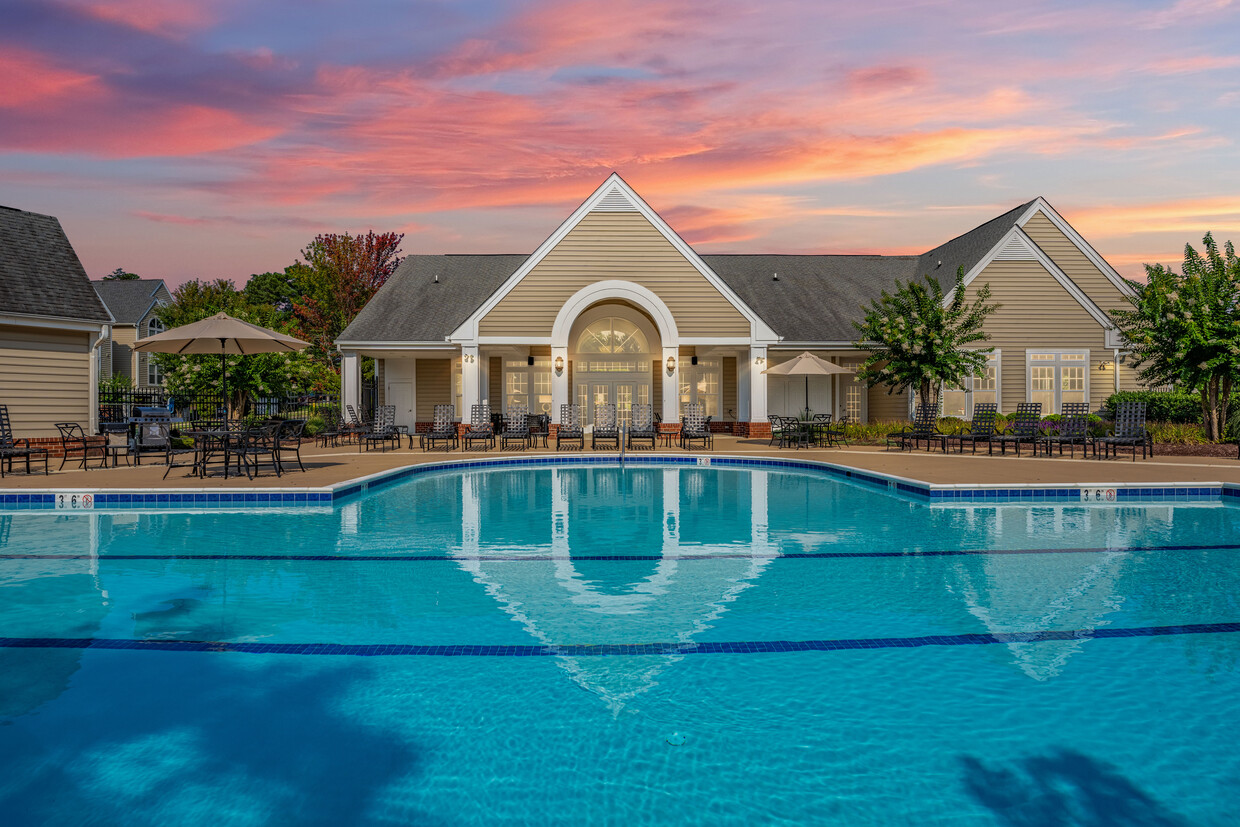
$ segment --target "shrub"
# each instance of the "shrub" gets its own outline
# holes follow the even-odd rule
[[[1147,424],[1153,443],[1190,444],[1204,444],[1208,442],[1203,427],[1197,423],[1155,422],[1151,422]]]
[[[1185,424],[1202,422],[1202,409],[1199,394],[1183,391],[1125,391],[1111,395],[1103,406],[1110,418],[1114,419],[1118,403],[1125,401],[1144,401],[1146,405],[1146,416],[1148,421]],[[1232,404],[1240,404],[1240,395],[1234,395]]]
[[[320,414],[315,414],[306,419],[304,435],[313,437],[316,436],[324,430],[325,426],[324,417]]]

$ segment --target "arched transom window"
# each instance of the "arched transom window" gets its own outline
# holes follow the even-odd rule
[[[577,344],[577,352],[581,354],[617,355],[626,354],[643,354],[649,352],[649,346],[646,338],[636,325],[620,317],[607,317],[594,321],[582,332]]]
[[[152,317],[149,321],[147,327],[147,336],[152,336],[165,331],[166,329],[165,325],[157,318]]]

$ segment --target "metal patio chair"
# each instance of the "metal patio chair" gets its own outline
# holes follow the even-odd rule
[[[680,438],[682,449],[691,450],[694,442],[702,442],[703,449],[713,450],[713,436],[708,427],[704,404],[700,402],[686,404]]]
[[[958,447],[958,453],[963,453],[963,446],[967,441],[971,446],[971,452],[976,453],[977,443],[986,442],[989,451],[990,442],[995,434],[997,417],[997,403],[975,403],[973,417],[968,430],[953,434],[949,434],[944,437],[944,450],[947,451],[954,442]]]
[[[1094,440],[1095,456],[1099,445],[1103,446],[1103,458],[1118,457],[1118,448],[1127,446],[1132,448],[1132,458],[1135,463],[1137,446],[1140,446],[1144,460],[1147,452],[1153,457],[1152,439],[1146,426],[1146,403],[1142,401],[1125,401],[1118,404],[1116,411],[1114,432],[1108,436],[1098,438]]]
[[[49,473],[48,463],[49,453],[45,448],[32,446],[28,438],[14,438],[8,411],[6,405],[0,405],[0,479],[5,475],[5,465],[9,466],[7,471],[12,472],[12,459],[22,457],[25,461],[27,474],[31,474],[31,458],[40,456],[43,458],[45,475]]]
[[[469,428],[460,436],[464,451],[470,450],[471,446],[476,443],[482,443],[485,452],[495,445],[495,433],[492,421],[490,404],[477,404],[472,406],[471,413],[471,420]]]
[[[559,451],[562,446],[575,447],[579,450],[584,450],[584,429],[582,425],[580,406],[575,404],[562,404],[560,420],[556,435],[556,450]]]
[[[1007,444],[1013,444],[1019,457],[1022,444],[1029,444],[1033,449],[1035,457],[1041,436],[1039,428],[1041,417],[1041,403],[1019,403],[1016,411],[1009,420],[1009,429],[992,436],[990,454],[995,443],[1000,445],[1001,455],[1005,455]]]
[[[528,417],[529,411],[526,405],[517,404],[509,406],[503,420],[503,426],[499,437],[501,450],[507,450],[510,443],[519,446],[519,450],[524,451],[529,445],[530,437]]]
[[[450,451],[459,445],[458,430],[456,426],[454,405],[449,404],[436,404],[433,410],[433,421],[430,429],[420,436],[420,445],[423,451],[432,450],[437,443],[443,443],[445,452]]]
[[[620,447],[616,405],[611,403],[595,405],[594,412],[594,423],[591,438],[591,450],[597,450],[601,445],[605,447],[610,444],[617,452]]]
[[[1090,432],[1090,407],[1089,403],[1062,403],[1062,417],[1058,424],[1058,433],[1048,434],[1042,437],[1043,452],[1050,457],[1052,447],[1058,446],[1060,456],[1065,445],[1069,446],[1070,458],[1074,456],[1075,445],[1081,445],[1083,454],[1087,456],[1089,447],[1093,441]]]
[[[651,450],[655,449],[658,434],[654,418],[653,406],[649,404],[636,404],[631,407],[630,417],[630,425],[627,435],[626,446],[629,450],[634,448],[637,442],[649,442]]]

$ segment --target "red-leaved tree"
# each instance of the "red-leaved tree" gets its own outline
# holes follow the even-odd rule
[[[335,340],[395,270],[401,261],[399,246],[404,234],[392,233],[375,234],[372,230],[365,235],[336,234],[320,235],[301,253],[312,271],[302,301],[293,303],[293,310],[300,336],[310,342],[315,355],[334,365],[338,364],[338,356],[334,347]]]

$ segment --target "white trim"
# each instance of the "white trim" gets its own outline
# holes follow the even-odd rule
[[[1065,355],[1083,355],[1084,359],[1080,363],[1084,370],[1084,401],[1091,404],[1091,375],[1092,365],[1090,348],[1070,348],[1030,347],[1025,349],[1025,363],[1026,387],[1025,402],[1032,402],[1032,380],[1031,369],[1033,365],[1031,354],[1055,355],[1056,359],[1052,362],[1042,362],[1043,366],[1050,364],[1057,368],[1054,382],[1055,410],[1042,412],[1043,416],[1060,413],[1062,409],[1062,379],[1060,369],[1066,364],[1059,358]],[[1076,363],[1070,363],[1066,366],[1076,367]]]
[[[993,366],[995,371],[995,400],[998,412],[1003,413],[1002,362],[1002,348],[993,348],[987,356],[986,368]],[[974,396],[976,389],[973,384],[977,374],[972,374],[966,378],[967,387],[951,389],[957,392],[963,391],[966,395],[966,419],[972,419],[976,403]],[[939,408],[940,416],[946,415],[944,411],[944,403],[945,393],[949,390],[940,382],[939,393]]]
[[[338,351],[366,349],[375,349],[399,351],[447,350],[459,353],[460,346],[453,342],[404,342],[383,340],[365,341],[337,340],[335,344]]]
[[[505,298],[576,226],[606,198],[611,203],[621,194],[627,197],[636,208],[711,285],[740,313],[750,322],[751,338],[756,341],[778,341],[778,335],[752,310],[735,293],[659,215],[616,173],[612,173],[535,251],[496,291],[448,336],[453,341],[477,342],[479,322]]]
[[[60,317],[31,314],[17,314],[5,313],[0,315],[0,324],[15,326],[28,326],[87,332],[106,330],[113,323],[109,321],[92,321]]]
[[[1035,261],[1041,264],[1047,271],[1098,324],[1105,329],[1113,328],[1113,322],[1036,244],[1019,226],[1013,226],[985,257],[966,274],[963,283],[966,288],[994,261],[998,259],[998,255],[1013,239],[1018,237],[1029,247]],[[952,300],[955,291],[954,287],[945,295],[944,306]]]
[[[1131,287],[1097,251],[1063,219],[1045,199],[1039,196],[1032,207],[1018,220],[1017,224],[1022,227],[1040,210],[1098,269],[1124,296],[1136,296],[1135,292]]]
[[[655,324],[664,348],[679,347],[680,341],[675,320],[667,306],[655,293],[636,283],[617,280],[608,280],[587,285],[567,300],[558,313],[552,328],[551,347],[569,347],[569,338],[573,324],[582,313],[599,302],[616,299],[627,301],[646,311]]]
[[[863,352],[869,352],[864,348],[859,348],[854,341],[849,340],[835,341],[781,341],[776,344],[769,345],[769,349],[773,351],[832,350],[849,350]]]

